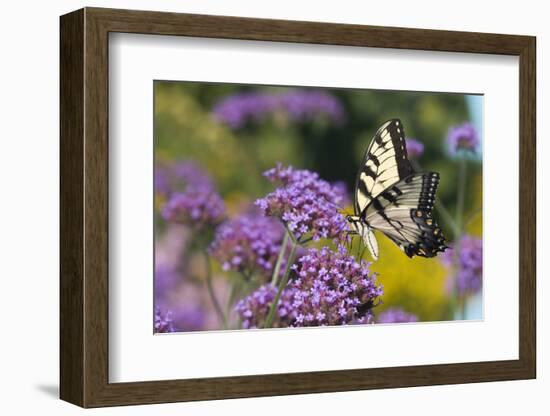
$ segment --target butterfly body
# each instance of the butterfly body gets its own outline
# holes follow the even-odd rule
[[[407,256],[433,257],[447,248],[443,234],[432,214],[435,201],[435,195],[439,180],[439,174],[435,172],[414,172],[407,155],[404,131],[400,120],[392,119],[383,124],[376,133],[363,158],[362,165],[357,174],[354,203],[354,214],[347,217],[352,227],[351,233],[359,235],[363,243],[369,250],[374,259],[378,258],[378,246],[373,231],[378,230],[396,243]]]

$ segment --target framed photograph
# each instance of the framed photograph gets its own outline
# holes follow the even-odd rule
[[[535,186],[535,37],[90,8],[61,16],[61,352],[61,399],[85,407],[92,407],[523,379],[536,377],[535,288],[536,195]]]

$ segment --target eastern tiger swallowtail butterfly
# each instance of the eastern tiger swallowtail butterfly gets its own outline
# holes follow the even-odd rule
[[[348,215],[347,219],[353,229],[349,233],[359,235],[375,260],[379,254],[378,245],[373,230],[380,231],[397,244],[407,256],[433,257],[447,248],[443,234],[432,214],[436,191],[439,181],[439,174],[435,172],[414,172],[407,155],[404,129],[400,120],[393,119],[386,122],[378,129],[366,151],[356,178],[354,205],[354,215]]]

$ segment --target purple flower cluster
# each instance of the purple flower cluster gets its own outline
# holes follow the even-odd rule
[[[424,144],[421,142],[415,139],[411,138],[406,138],[406,147],[408,156],[412,158],[417,158],[421,157],[424,152]]]
[[[475,154],[480,145],[480,139],[477,131],[471,123],[467,122],[450,128],[447,137],[447,145],[450,154],[454,156],[458,154]]]
[[[332,121],[336,123],[342,122],[344,118],[344,111],[340,101],[333,96],[325,92],[318,90],[305,91],[295,90],[279,96],[280,107],[285,110],[293,121],[308,121],[320,116],[325,116]]]
[[[172,320],[171,312],[164,313],[159,307],[155,308],[154,333],[166,333],[175,332],[175,329],[173,325]]]
[[[154,170],[154,189],[155,193],[163,195],[167,195],[170,193],[171,189],[170,172],[166,167],[156,166]]]
[[[208,188],[194,187],[189,187],[185,192],[172,194],[162,210],[162,217],[167,221],[188,225],[196,228],[200,228],[207,225],[217,225],[223,220],[225,211],[225,206],[223,201],[219,195]]]
[[[223,271],[234,270],[248,275],[257,272],[265,276],[271,275],[279,253],[284,232],[282,224],[276,220],[256,213],[242,215],[224,223],[217,228],[215,238],[209,249],[210,254],[222,264]]]
[[[224,123],[233,129],[241,128],[249,122],[260,122],[266,119],[273,113],[283,113],[292,120],[300,122],[309,121],[321,116],[326,118],[335,123],[343,122],[344,112],[341,103],[333,96],[325,92],[310,90],[293,90],[286,93],[280,94],[251,92],[234,94],[220,101],[214,108],[213,113],[216,119]]]
[[[241,320],[241,324],[243,329],[261,328],[266,319],[271,305],[277,293],[277,288],[270,283],[262,286],[243,299],[238,302],[234,308]],[[279,319],[275,319],[273,327],[288,327],[288,321],[284,319],[287,315],[285,306],[289,306],[290,291],[284,290],[281,296],[278,309]]]
[[[224,123],[233,129],[242,128],[248,121],[257,122],[261,121],[276,108],[276,100],[273,95],[254,93],[239,93],[228,97],[217,103],[213,110],[214,117],[219,121]]]
[[[256,201],[256,205],[268,216],[273,216],[281,219],[288,229],[299,239],[307,233],[311,233],[311,237],[315,240],[322,238],[337,238],[347,226],[345,218],[338,210],[338,206],[345,200],[345,191],[341,185],[334,186],[319,178],[319,174],[305,170],[296,170],[291,167],[284,167],[279,163],[276,167],[264,173],[270,181],[282,185],[265,197]]]
[[[354,257],[348,255],[346,250],[342,245],[335,252],[326,247],[319,249],[311,249],[291,267],[296,277],[290,282],[289,286],[293,292],[292,303],[295,315],[294,326],[340,325],[355,322],[365,322],[377,300],[383,293],[382,287],[377,284],[374,274],[370,272],[369,263],[364,262],[358,263]]]
[[[219,224],[223,220],[225,212],[225,205],[221,197],[215,190],[211,179],[202,169],[192,162],[182,162],[174,166],[171,171],[171,176],[174,182],[172,189],[177,189],[168,194],[168,199],[162,208],[161,217],[167,221],[193,226],[195,228],[201,228],[208,225],[211,226]],[[158,182],[163,183],[160,177]]]
[[[159,164],[155,166],[154,177],[154,186],[155,192],[167,196],[174,192],[183,191],[188,184],[195,186],[214,187],[213,182],[209,175],[197,163],[187,160],[169,164]]]
[[[201,306],[194,304],[196,305],[179,305],[175,308],[171,310],[171,315],[170,315],[172,326],[175,331],[194,331],[203,329],[207,318],[206,312]]]
[[[370,322],[372,315],[372,309],[383,292],[382,287],[377,284],[374,274],[370,272],[368,263],[364,262],[358,263],[352,256],[348,256],[344,247],[340,246],[336,252],[326,247],[319,249],[309,249],[292,267],[292,278],[284,289],[277,306],[277,316],[273,323],[273,327],[293,327],[339,325]],[[238,303],[235,309],[240,317],[244,328],[254,328],[263,326],[276,293],[276,288],[268,283]]]
[[[405,311],[401,308],[390,308],[377,315],[375,319],[376,323],[382,324],[393,323],[400,323],[417,322],[419,318],[415,315]]]
[[[154,289],[155,299],[160,300],[164,299],[169,292],[174,289],[178,282],[179,278],[178,274],[174,268],[164,264],[159,264],[155,266],[154,283]]]
[[[482,285],[483,257],[483,253],[482,240],[478,238],[466,235],[462,237],[459,243],[459,250],[458,263],[456,273],[456,279],[455,286],[459,295],[466,295],[475,293],[481,289]],[[442,254],[442,261],[448,266],[452,266],[455,259],[455,250],[451,249]],[[454,283],[453,278],[449,283]]]

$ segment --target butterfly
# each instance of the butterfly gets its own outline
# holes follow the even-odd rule
[[[354,214],[346,217],[352,228],[348,233],[359,235],[364,244],[369,250],[374,260],[378,259],[379,253],[377,241],[373,230],[380,231],[398,245],[407,256],[433,257],[446,249],[445,238],[432,213],[434,207],[436,191],[439,183],[439,174],[435,172],[414,172],[407,155],[404,129],[400,119],[393,119],[386,122],[378,129],[366,151],[356,178],[354,201]]]

